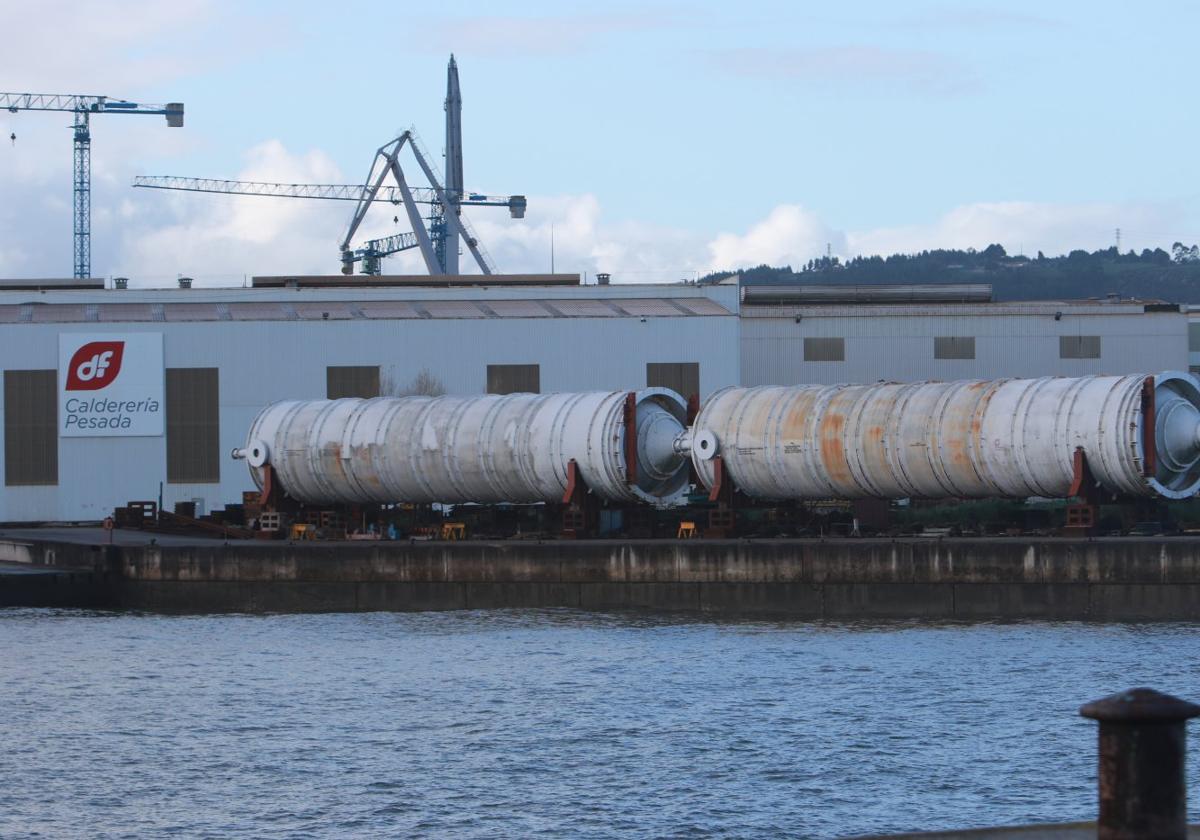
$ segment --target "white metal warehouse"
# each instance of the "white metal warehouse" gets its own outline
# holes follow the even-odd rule
[[[129,500],[157,500],[161,481],[164,507],[195,499],[201,512],[241,500],[242,491],[254,488],[243,464],[230,459],[260,408],[279,399],[360,396],[403,391],[424,371],[451,393],[630,389],[652,384],[705,394],[738,382],[736,287],[656,286],[506,286],[502,277],[486,288],[328,287],[138,290],[11,289],[0,291],[0,328],[4,335],[4,487],[0,497],[0,522],[98,520]]]
[[[340,277],[285,280],[255,288],[115,289],[72,287],[72,281],[0,282],[0,329],[3,335],[4,488],[0,492],[0,522],[96,520],[129,501],[161,497],[168,510],[176,501],[195,501],[202,513],[235,501],[252,486],[244,465],[228,458],[261,408],[275,400],[405,393],[422,373],[453,394],[526,391],[628,390],[652,384],[706,397],[724,386],[1150,372],[1188,368],[1188,321],[1181,307],[1154,302],[1110,301],[1011,303],[813,299],[770,302],[742,295],[738,284],[580,286],[576,277],[488,278],[489,286],[454,286],[456,280],[381,278],[351,280]]]
[[[905,381],[1117,374],[1190,369],[1187,307],[1155,301],[1119,300],[991,302],[990,287],[983,285],[983,300],[920,299],[933,287],[897,287],[912,290],[911,300],[900,300],[901,295],[876,295],[870,286],[860,295],[832,287],[806,287],[814,293],[785,295],[760,287],[743,287],[740,346],[742,385],[867,383],[882,380]]]

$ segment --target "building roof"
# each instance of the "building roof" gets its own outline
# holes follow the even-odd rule
[[[741,317],[758,319],[808,317],[986,317],[1055,315],[1060,313],[1095,316],[1152,313],[1179,313],[1185,310],[1181,305],[1158,302],[1127,299],[1117,302],[1091,300],[1077,301],[1018,301],[956,304],[952,303],[864,304],[801,304],[743,305],[740,311]]]
[[[735,313],[708,297],[577,299],[566,298],[410,300],[264,300],[188,302],[175,299],[168,302],[50,302],[0,303],[0,324],[45,323],[99,323],[164,322],[367,320],[574,318],[597,318],[729,316]]]

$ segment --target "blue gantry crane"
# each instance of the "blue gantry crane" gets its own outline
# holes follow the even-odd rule
[[[527,204],[523,195],[495,196],[464,190],[461,111],[462,104],[457,65],[452,55],[447,69],[445,175],[443,183],[434,172],[431,157],[412,128],[378,148],[364,184],[293,184],[159,176],[136,176],[133,186],[138,187],[228,194],[352,201],[357,202],[348,230],[339,247],[343,274],[353,274],[355,264],[360,262],[362,274],[380,275],[382,258],[408,249],[419,249],[430,275],[458,274],[460,243],[465,244],[483,274],[491,274],[495,269],[462,211],[463,207],[506,206],[512,218],[524,218]],[[371,206],[380,201],[403,207],[413,232],[406,232],[368,241],[356,248],[350,244]],[[429,187],[414,187],[409,183],[400,164],[399,155],[407,146]],[[428,206],[423,218],[417,205]],[[395,184],[384,184],[390,175]]]
[[[91,202],[90,195],[90,150],[91,144],[90,117],[99,114],[133,114],[165,116],[169,127],[182,127],[184,118],[184,106],[181,102],[162,105],[142,104],[103,96],[15,93],[0,93],[0,106],[15,114],[21,111],[56,111],[73,113],[74,161],[73,173],[74,243],[74,277],[87,279],[91,276],[90,245]]]

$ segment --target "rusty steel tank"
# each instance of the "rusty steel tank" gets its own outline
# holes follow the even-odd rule
[[[1154,375],[1100,376],[895,384],[728,388],[709,397],[696,419],[691,455],[702,482],[711,489],[716,478],[715,455],[720,455],[724,471],[746,495],[770,499],[1065,497],[1072,495],[1078,448],[1095,483],[1117,495],[1180,499],[1195,495],[1200,487],[1200,388],[1190,374],[1167,372]]]
[[[254,482],[262,489],[267,464],[287,494],[301,503],[467,503],[560,501],[568,485],[568,464],[573,459],[587,486],[605,500],[672,505],[688,490],[687,454],[680,441],[685,439],[686,403],[677,393],[659,387],[633,392],[603,392],[284,401],[265,407],[252,422],[245,447],[233,451],[233,457],[246,460]]]

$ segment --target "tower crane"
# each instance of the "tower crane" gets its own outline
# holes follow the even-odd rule
[[[90,195],[90,116],[100,114],[165,115],[168,127],[182,127],[184,118],[184,106],[181,102],[162,105],[142,104],[103,96],[14,93],[0,93],[0,106],[15,114],[21,111],[56,111],[73,113],[74,163],[73,185],[74,273],[75,278],[85,279],[91,277],[90,244],[91,200]]]
[[[133,180],[136,187],[228,194],[349,201],[357,202],[349,227],[340,247],[343,274],[353,274],[355,263],[361,263],[361,274],[373,275],[381,274],[380,258],[406,250],[419,248],[429,274],[458,274],[459,242],[465,243],[483,274],[494,273],[494,267],[461,211],[463,206],[507,206],[512,218],[524,218],[527,202],[523,195],[497,196],[465,191],[463,187],[461,121],[461,98],[456,61],[451,55],[447,73],[445,181],[440,183],[414,129],[407,130],[378,149],[364,184],[359,185],[343,184],[295,184],[158,176],[138,176]],[[352,248],[350,243],[373,203],[382,201],[404,206],[412,231],[365,242],[361,247]],[[400,163],[399,155],[407,145],[429,187],[410,186]],[[423,219],[417,204],[429,206]],[[390,174],[394,184],[384,184]]]

